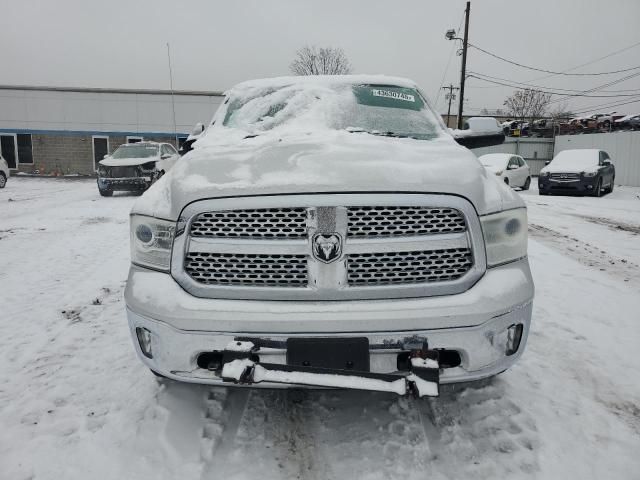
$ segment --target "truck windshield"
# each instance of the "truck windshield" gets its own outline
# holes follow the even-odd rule
[[[152,145],[126,145],[120,147],[113,153],[112,158],[116,159],[133,158],[148,158],[152,157],[157,156],[158,152],[158,146]]]
[[[441,130],[438,120],[416,89],[389,85],[364,85],[324,86],[295,85],[278,89],[265,90],[248,95],[231,99],[222,123],[226,127],[240,129],[254,135],[274,129],[305,131],[326,128],[360,133],[427,140],[438,136]]]

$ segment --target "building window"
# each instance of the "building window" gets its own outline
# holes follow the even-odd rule
[[[136,143],[141,142],[143,141],[143,137],[137,136],[127,136],[126,139],[127,143]]]
[[[17,134],[18,160],[18,164],[33,164],[32,142],[32,138],[31,134]]]
[[[8,165],[9,169],[16,169],[18,164],[17,158],[16,135],[14,134],[0,134],[0,153],[4,158]]]
[[[97,170],[98,162],[104,158],[109,152],[109,136],[93,136],[92,139],[93,150],[94,166],[94,170]]]

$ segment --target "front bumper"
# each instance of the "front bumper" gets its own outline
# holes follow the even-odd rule
[[[111,190],[116,191],[123,190],[127,191],[136,190],[143,190],[147,188],[151,185],[152,177],[135,177],[109,178],[99,177],[97,181],[98,183],[98,187],[102,190]]]
[[[169,378],[192,383],[224,384],[220,374],[198,366],[198,357],[203,353],[224,350],[229,343],[240,337],[255,337],[282,342],[294,337],[367,337],[371,345],[398,344],[408,337],[426,337],[430,349],[454,350],[461,357],[459,366],[440,369],[440,383],[448,383],[477,380],[497,374],[509,368],[522,354],[527,340],[532,311],[533,285],[527,259],[499,267],[489,269],[474,287],[461,294],[437,297],[389,300],[320,302],[220,300],[195,298],[187,293],[167,274],[132,266],[125,295],[129,325],[136,350],[144,363],[151,369]],[[399,349],[370,349],[370,371],[377,373],[392,373],[397,372]],[[270,348],[260,353],[260,362],[286,365],[286,349]],[[507,356],[506,345],[509,326],[522,324],[522,337],[516,351]],[[152,359],[143,354],[136,332],[139,327],[150,332]],[[283,387],[279,384],[260,383],[264,387]]]
[[[538,177],[538,183],[539,191],[543,193],[551,193],[578,194],[580,195],[591,194],[596,191],[599,177],[595,176],[596,177],[583,177],[573,180],[561,180],[551,179],[548,177]]]

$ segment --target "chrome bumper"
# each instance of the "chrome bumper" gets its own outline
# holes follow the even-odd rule
[[[409,336],[427,337],[430,349],[444,349],[457,351],[462,359],[459,367],[440,369],[440,383],[450,383],[476,380],[497,374],[509,368],[522,354],[527,340],[532,310],[532,302],[513,307],[511,311],[495,317],[479,325],[468,327],[431,329],[416,331],[391,331],[383,332],[319,334],[304,333],[267,335],[261,333],[260,338],[281,341],[294,337],[330,337],[367,336],[371,345],[398,344]],[[226,385],[219,373],[198,367],[197,358],[201,353],[224,350],[228,344],[238,337],[247,336],[248,332],[235,332],[189,331],[177,329],[164,322],[149,318],[127,309],[128,321],[135,348],[141,359],[150,369],[172,379],[193,383]],[[370,354],[371,373],[393,373],[397,371],[397,356],[403,350],[385,349],[371,349]],[[507,328],[521,323],[523,327],[521,340],[516,352],[506,356]],[[261,350],[260,361],[274,364],[286,365],[286,351],[280,347]],[[136,328],[143,328],[150,332],[152,358],[145,356],[142,351],[136,333]],[[264,382],[255,387],[280,388],[287,385]]]

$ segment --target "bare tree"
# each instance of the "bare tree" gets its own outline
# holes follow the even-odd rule
[[[549,110],[549,114],[555,121],[562,120],[566,120],[574,117],[575,116],[572,111],[568,107],[568,102],[563,102],[553,109]]]
[[[542,117],[546,112],[551,98],[551,94],[543,92],[539,90],[531,89],[519,90],[505,100],[504,104],[508,112],[508,114],[523,122],[527,120],[532,121]]]
[[[349,74],[351,71],[351,66],[344,52],[341,48],[325,47],[327,48],[319,48],[315,46],[306,46],[296,51],[296,57],[290,66],[291,72],[296,75],[321,75],[325,74],[330,75]]]

